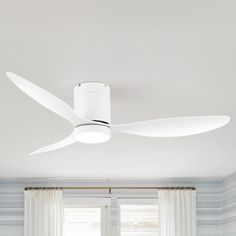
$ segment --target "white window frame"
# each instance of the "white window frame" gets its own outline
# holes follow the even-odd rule
[[[70,208],[77,207],[82,208],[93,207],[100,208],[101,212],[101,236],[110,236],[110,215],[111,199],[109,198],[79,198],[75,197],[77,198],[67,198],[63,199],[63,208]]]
[[[117,221],[118,219],[117,228],[118,232],[117,233],[118,236],[121,236],[121,217],[120,206],[123,205],[159,205],[159,202],[157,198],[156,199],[154,198],[119,198],[117,199],[118,203],[118,208],[117,210],[118,214]],[[159,214],[159,219],[160,217],[160,215]],[[160,214],[160,211],[158,213]]]

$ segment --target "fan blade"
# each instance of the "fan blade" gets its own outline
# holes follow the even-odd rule
[[[230,121],[230,117],[226,116],[201,116],[197,117],[185,117],[173,118],[161,119],[139,122],[125,124],[113,125],[111,127],[113,132],[124,133],[132,134],[137,135],[149,137],[178,137],[191,135],[198,134],[214,130],[221,127],[225,125]]]
[[[75,141],[74,137],[72,133],[71,135],[64,139],[58,142],[41,148],[29,154],[32,155],[33,155],[41,153],[53,151],[64,147],[67,146],[68,146],[76,142],[76,139]]]
[[[57,114],[67,120],[75,126],[81,124],[88,123],[88,121],[77,116],[73,109],[63,101],[50,93],[29,81],[13,73],[9,72],[6,73],[9,78],[16,86],[33,99],[43,106]]]

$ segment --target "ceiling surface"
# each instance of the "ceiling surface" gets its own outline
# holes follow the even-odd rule
[[[236,1],[201,0],[197,1],[155,0],[84,1],[80,0],[72,1],[13,1],[9,0],[0,2],[0,105],[1,109],[0,124],[0,177],[222,177],[236,171],[236,124],[234,118],[236,114],[236,65]],[[179,138],[148,138],[129,135],[115,134],[108,143],[93,145],[77,143],[60,150],[31,157],[27,154],[38,148],[59,141],[71,133],[73,127],[66,121],[42,107],[24,94],[9,81],[5,74],[7,70],[23,76],[54,94],[73,107],[73,88],[78,81],[100,81],[110,84],[112,91],[112,122],[119,123],[169,117],[207,115],[230,115],[232,119],[229,125],[215,131],[199,135]]]

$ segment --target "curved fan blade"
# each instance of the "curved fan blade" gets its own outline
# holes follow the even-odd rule
[[[201,116],[199,117],[187,117],[171,118],[154,120],[139,122],[125,124],[115,125],[111,125],[112,131],[122,133],[126,133],[143,136],[152,137],[177,137],[198,134],[210,131],[221,127],[225,125],[230,121],[230,117],[226,116]]]
[[[89,122],[77,116],[74,112],[72,108],[63,101],[50,93],[29,81],[13,73],[7,71],[7,75],[12,82],[20,89],[29,96],[43,106],[57,114],[67,120],[75,126],[81,124]]]
[[[46,152],[52,151],[62,148],[66,146],[68,146],[76,142],[76,139],[75,141],[74,137],[72,133],[71,135],[64,139],[58,142],[41,148],[29,154],[32,155],[33,155]]]

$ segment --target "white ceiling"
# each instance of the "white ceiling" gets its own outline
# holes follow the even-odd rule
[[[236,1],[202,0],[198,1],[154,0],[84,1],[80,0],[70,1],[10,1],[1,1],[0,14],[0,87],[1,125],[0,139],[1,143],[0,154],[0,177],[182,177],[226,176],[236,170],[236,153],[235,142],[236,138],[235,109],[236,95],[235,91],[236,81]],[[5,71],[11,71],[23,76],[53,93],[72,105],[73,87],[79,81],[100,81],[108,83],[112,89],[112,121],[116,123],[168,117],[199,115],[217,115],[222,114],[231,115],[232,121],[228,126],[212,132],[195,136],[179,138],[147,138],[129,135],[114,135],[109,143],[94,145],[76,144],[57,151],[29,158],[28,153],[40,147],[60,140],[72,131],[72,127],[64,120],[40,106],[17,89],[5,76]]]

